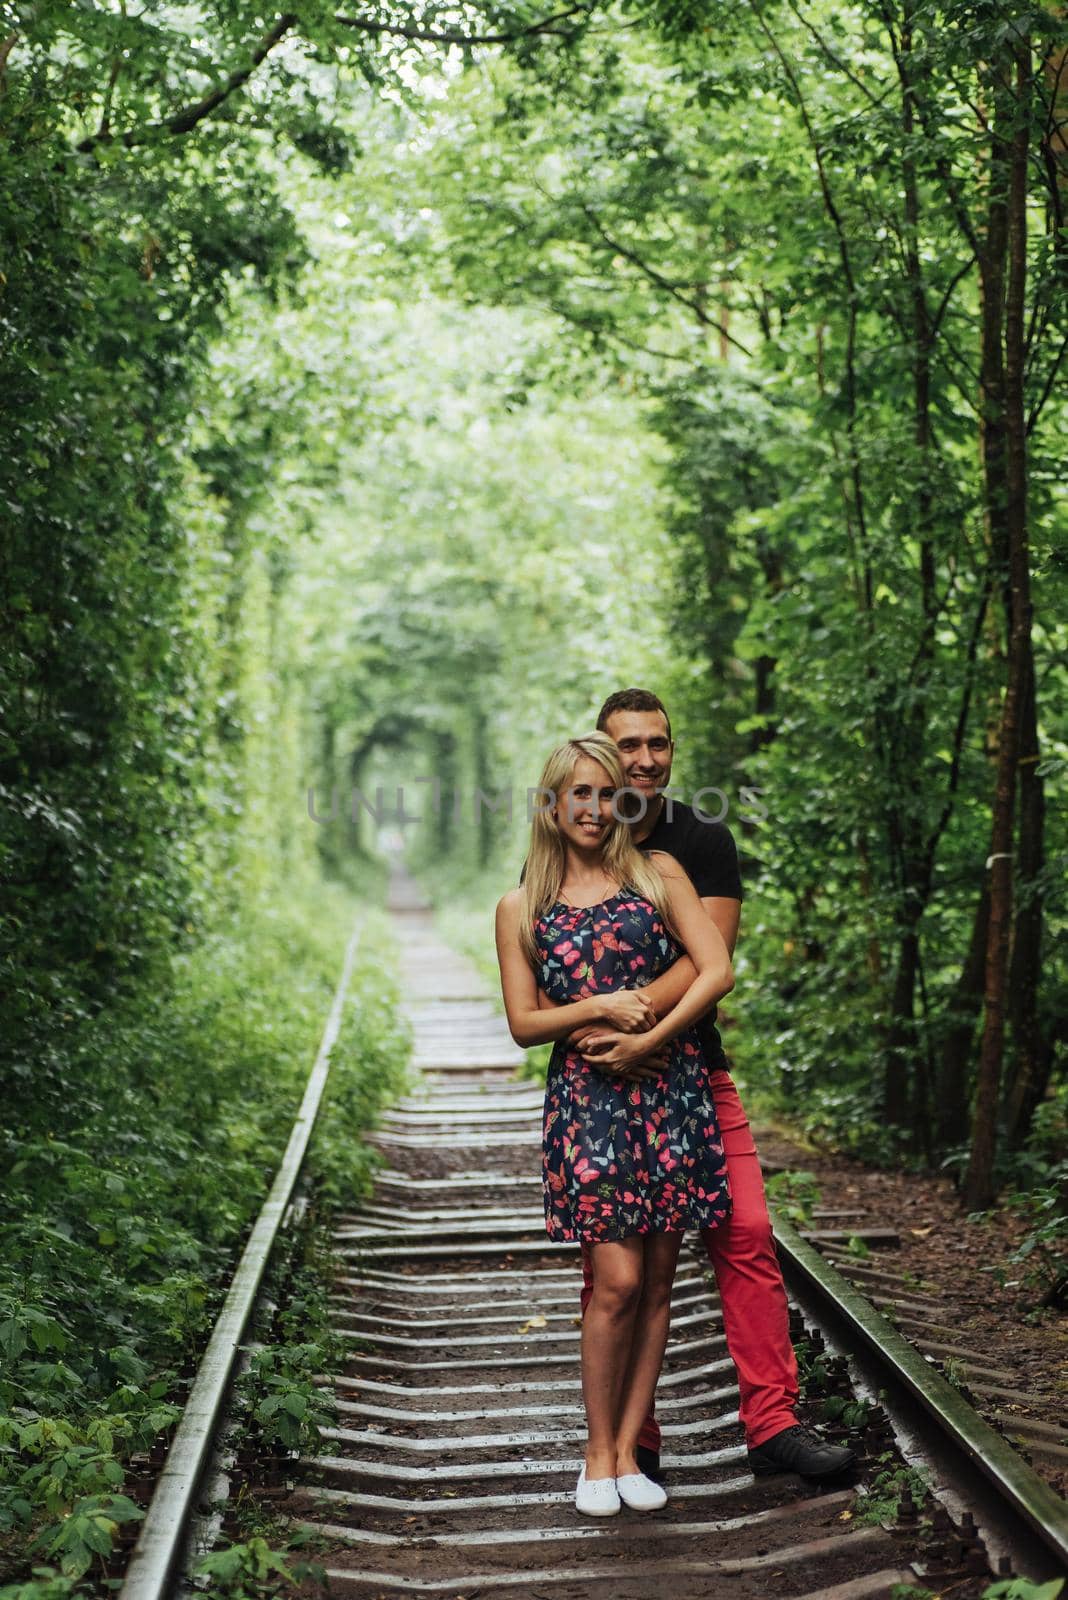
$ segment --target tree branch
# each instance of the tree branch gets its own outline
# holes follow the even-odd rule
[[[702,326],[715,331],[747,357],[752,358],[752,352],[732,335],[724,324],[709,315],[702,305],[682,292],[678,285],[651,266],[633,250],[611,236],[591,208],[583,204],[582,211],[608,246],[637,268],[648,280],[690,311]]]
[[[944,292],[937,311],[933,317],[931,326],[932,338],[937,335],[953,294],[958,284],[963,278],[976,265],[976,259],[973,254],[964,262],[953,275]]]
[[[881,94],[874,93],[831,48],[816,27],[793,0],[787,0],[790,9],[798,20],[815,41],[827,60],[863,94],[871,107],[877,107],[886,96],[888,88]]]
[[[255,70],[297,22],[296,14],[286,13],[261,37],[245,66],[232,72],[224,81],[198,101],[157,122],[132,129],[117,137],[105,130],[81,140],[75,148],[81,153],[88,153],[101,144],[117,142],[129,149],[143,144],[160,135],[181,136],[190,132],[247,82]]]
[[[456,45],[480,45],[512,43],[524,38],[560,32],[556,25],[576,15],[589,15],[592,8],[588,5],[575,5],[529,26],[510,33],[484,34],[467,34],[457,30],[438,31],[417,26],[383,22],[369,17],[353,17],[337,14],[333,19],[337,24],[375,35],[399,37],[409,40]],[[571,37],[571,31],[565,31],[563,36]]]
[[[1066,335],[1059,348],[1056,356],[1050,366],[1041,394],[1031,410],[1027,420],[1026,431],[1028,437],[1032,433],[1052,392],[1061,363],[1068,349],[1068,335]]]

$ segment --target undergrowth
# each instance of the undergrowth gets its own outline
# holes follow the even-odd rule
[[[864,1524],[877,1524],[891,1520],[897,1516],[899,1505],[907,1496],[918,1510],[922,1506],[929,1487],[926,1477],[920,1470],[901,1463],[892,1452],[885,1452],[876,1458],[875,1469],[867,1486],[858,1496],[855,1515],[858,1522]]]
[[[1,1136],[7,1176],[0,1199],[0,1549],[0,1600],[57,1600],[114,1586],[112,1552],[137,1531],[137,1478],[147,1478],[179,1415],[184,1395],[245,1236],[274,1176],[331,1002],[354,905],[349,894],[322,884],[304,896],[295,889],[284,903],[252,906],[195,950],[174,956],[167,986],[85,1023],[60,1067],[69,1085],[64,1105],[50,1110],[49,1125],[17,1124]],[[318,1189],[326,1204],[366,1190],[373,1160],[363,1136],[383,1099],[399,1088],[407,1046],[394,1021],[393,995],[382,978],[382,930],[372,916],[333,1056],[330,1087],[311,1156]],[[321,1414],[309,1379],[323,1352],[302,1331],[284,1356],[264,1355],[255,1364],[261,1431],[306,1443]]]
[[[814,1212],[821,1199],[821,1191],[817,1180],[814,1175],[803,1170],[784,1170],[769,1174],[765,1178],[765,1190],[769,1204],[797,1227],[810,1226],[814,1219]]]

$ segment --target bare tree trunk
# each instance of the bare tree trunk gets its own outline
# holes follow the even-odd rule
[[[991,168],[990,230],[995,244],[1004,243],[983,264],[986,274],[998,279],[998,263],[1008,260],[1004,299],[1004,354],[997,348],[1002,384],[992,392],[987,387],[987,316],[1002,330],[1001,297],[984,297],[984,402],[1002,413],[1004,436],[1004,495],[991,503],[991,514],[1003,520],[1008,567],[1010,627],[1007,678],[1002,706],[990,849],[990,911],[984,992],[984,1015],[969,1163],[963,1186],[964,1203],[972,1210],[989,1206],[995,1193],[994,1167],[1004,1047],[1013,878],[1014,811],[1021,716],[1031,657],[1031,611],[1028,543],[1027,436],[1024,403],[1027,166],[1029,149],[1030,43],[1024,38],[1001,63],[1015,93],[996,82],[992,85],[995,107]]]
[[[729,363],[731,352],[729,337],[729,329],[731,317],[731,302],[732,280],[724,277],[720,282],[721,311],[719,333],[719,359],[725,364]],[[728,241],[725,247],[730,251],[735,247]]]

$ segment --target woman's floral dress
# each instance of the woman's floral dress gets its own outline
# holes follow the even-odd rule
[[[668,1043],[668,1065],[656,1077],[633,1082],[607,1076],[587,1064],[564,1040],[556,1043],[549,1063],[544,1111],[543,1170],[546,1225],[551,1238],[595,1244],[641,1234],[717,1226],[730,1215],[728,1177],[706,1060],[694,1033],[688,1029]],[[534,925],[540,965],[537,981],[551,999],[564,1004],[602,992],[647,985],[678,958],[682,949],[668,933],[653,904],[627,888],[597,905],[578,909],[559,902]]]

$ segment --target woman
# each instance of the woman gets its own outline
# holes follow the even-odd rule
[[[655,1509],[666,1502],[665,1491],[638,1470],[636,1454],[639,1431],[652,1403],[667,1340],[672,1285],[683,1229],[715,1226],[729,1215],[727,1176],[707,1067],[691,1024],[734,986],[728,951],[685,873],[670,855],[639,852],[619,811],[625,782],[615,745],[607,735],[596,733],[565,743],[551,754],[540,788],[553,798],[534,818],[523,886],[504,895],[497,908],[496,935],[505,1006],[512,1037],[524,1048],[554,1040],[545,1100],[543,1169],[547,1229],[552,1238],[587,1241],[593,1260],[593,1294],[583,1319],[581,1357],[588,1440],[576,1491],[576,1508],[592,1515],[612,1515],[625,1503],[635,1509]],[[657,1023],[641,989],[686,951],[699,974],[675,1008]],[[604,1023],[622,1035],[607,1052],[583,1054],[567,1036]],[[556,1005],[539,1008],[539,987]]]

